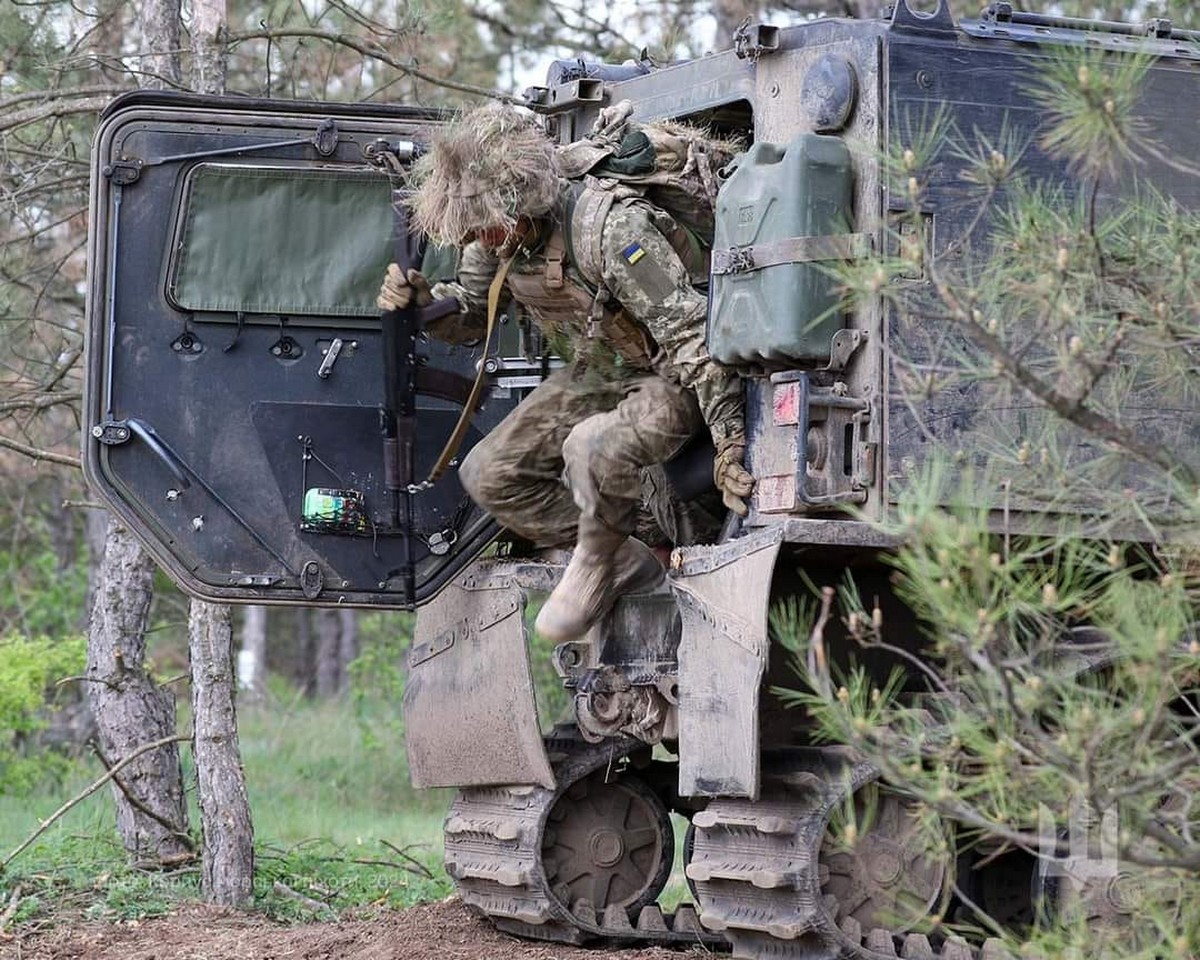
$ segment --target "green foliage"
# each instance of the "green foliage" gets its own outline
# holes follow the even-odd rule
[[[1168,171],[1177,184],[1200,173],[1191,157],[1173,157],[1147,134],[1144,89],[1150,62],[1081,48],[1054,58],[1028,91],[1047,119],[1032,139],[952,129],[941,115],[915,122],[883,165],[892,188],[913,210],[891,241],[892,256],[845,269],[845,286],[854,297],[884,297],[894,311],[892,386],[930,442],[891,491],[899,503],[890,529],[905,545],[895,558],[894,591],[924,625],[921,650],[848,582],[844,589],[776,612],[772,625],[796,652],[804,689],[781,694],[816,721],[820,737],[852,745],[915,802],[933,853],[946,823],[957,824],[957,862],[967,868],[1019,850],[1061,880],[1054,884],[1029,876],[1040,897],[1011,944],[1024,957],[1189,957],[1200,929],[1200,823],[1195,802],[1200,766],[1200,468],[1196,413],[1200,400],[1200,218],[1146,183],[1148,170]],[[949,165],[969,198],[966,236],[936,248],[918,208],[930,176]],[[820,616],[840,621],[865,662],[884,653],[905,664],[904,684],[855,666],[839,673],[824,650]],[[1034,146],[1064,164],[1074,178],[1055,186],[1027,174],[1023,163]],[[948,450],[936,419],[948,409],[970,409]],[[968,907],[954,921],[975,930],[996,929],[985,909]],[[1093,843],[1081,863],[1070,843],[1072,829]],[[1109,842],[1114,859],[1093,862]]]
[[[416,618],[411,614],[387,612],[372,612],[359,617],[360,654],[349,666],[351,703],[367,750],[381,749],[389,740],[393,744],[402,742],[404,726],[400,709],[407,675],[407,654],[412,642]]]
[[[83,562],[62,569],[58,559],[42,537],[31,537],[14,550],[0,552],[0,568],[6,572],[0,579],[0,627],[5,633],[16,631],[28,636],[65,637],[78,633],[83,614],[87,585],[87,567]]]
[[[60,778],[68,764],[65,758],[52,750],[27,754],[19,744],[45,726],[45,711],[52,708],[50,693],[55,679],[82,672],[85,658],[83,637],[51,640],[44,637],[30,638],[12,635],[0,639],[0,731],[11,731],[6,740],[0,742],[0,793],[24,794],[39,783]]]

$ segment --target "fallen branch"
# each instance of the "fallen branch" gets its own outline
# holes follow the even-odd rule
[[[14,888],[7,907],[0,916],[0,934],[4,933],[7,926],[14,916],[21,900],[23,889],[21,885],[17,884]]]
[[[385,839],[381,839],[380,843],[412,865],[414,869],[409,872],[417,872],[428,879],[433,879],[433,875],[427,866]]]
[[[180,735],[176,734],[142,745],[111,768],[103,775],[70,800],[62,805],[0,863],[0,874],[20,854],[35,842],[49,827],[82,801],[93,794],[133,761],[144,754],[174,743],[191,741],[191,735]]]
[[[130,791],[124,781],[113,772],[113,766],[102,751],[98,743],[92,741],[91,746],[104,768],[111,773],[113,781],[128,801],[134,808],[166,829],[194,854],[196,841],[176,824],[152,809]],[[169,869],[180,862],[187,862],[193,857],[189,856],[180,861],[178,854],[174,857],[159,859],[159,866],[164,869]]]
[[[292,889],[279,881],[275,881],[272,886],[275,893],[300,904],[312,912],[325,912],[333,909],[330,905],[306,896]]]

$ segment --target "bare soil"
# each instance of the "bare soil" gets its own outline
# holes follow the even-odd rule
[[[121,922],[85,921],[65,924],[46,931],[0,939],[0,960],[411,960],[607,960],[681,960],[706,955],[700,946],[692,950],[581,948],[516,939],[496,931],[490,924],[471,915],[457,898],[438,903],[424,904],[402,911],[383,911],[364,918],[331,922],[283,925],[258,916],[190,903],[164,918]]]

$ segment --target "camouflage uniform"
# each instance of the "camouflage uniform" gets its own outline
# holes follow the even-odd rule
[[[704,342],[706,302],[693,286],[689,272],[653,221],[663,215],[639,200],[616,204],[606,217],[601,234],[604,285],[612,297],[649,336],[642,356],[624,356],[603,336],[589,336],[586,306],[592,295],[568,262],[562,291],[545,290],[546,237],[517,254],[508,276],[508,293],[528,308],[551,338],[566,343],[573,360],[541,385],[498,427],[472,450],[459,471],[466,490],[504,525],[540,545],[555,546],[573,543],[580,511],[625,534],[636,532],[638,504],[645,501],[665,534],[677,544],[714,539],[719,521],[702,503],[683,504],[670,496],[661,466],[708,423],[716,439],[742,429],[742,395],[736,375],[710,360]],[[432,336],[453,340],[478,339],[484,331],[487,292],[501,260],[474,242],[463,251],[457,282],[434,287],[435,296],[458,296],[467,313],[428,330]]]
[[[576,195],[554,146],[535,122],[509,107],[487,105],[440,130],[414,167],[411,205],[416,225],[439,244],[465,244],[456,280],[431,290],[421,274],[390,265],[378,302],[382,309],[401,309],[415,296],[457,296],[466,314],[429,327],[428,334],[453,342],[477,340],[485,334],[489,295],[515,301],[530,312],[570,363],[533,392],[500,426],[475,446],[459,469],[463,484],[476,501],[511,529],[544,546],[576,544],[569,566],[539,613],[536,628],[555,643],[584,635],[622,594],[650,588],[663,580],[663,565],[637,536],[639,504],[647,490],[659,494],[667,490],[662,466],[707,424],[717,449],[713,476],[726,505],[743,513],[753,480],[744,469],[743,401],[737,376],[710,359],[704,341],[706,304],[672,242],[684,232],[670,215],[644,201],[636,190],[619,192],[598,180]],[[698,531],[685,512],[659,510],[660,524],[678,542],[713,538],[715,522]],[[623,122],[632,110],[622,107],[611,119]]]

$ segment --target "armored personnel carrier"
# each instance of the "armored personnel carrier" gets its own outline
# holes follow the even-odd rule
[[[602,106],[630,99],[637,120],[680,119],[741,139],[748,146],[718,193],[709,350],[745,372],[749,467],[758,482],[747,519],[727,524],[721,543],[676,549],[664,591],[625,599],[588,639],[559,646],[554,663],[574,702],[570,722],[537,715],[524,611],[529,597],[552,588],[561,567],[521,552],[465,494],[451,465],[440,477],[433,464],[467,406],[463,455],[537,385],[553,363],[522,316],[505,317],[497,338],[470,348],[424,339],[420,316],[380,321],[373,296],[393,250],[394,183],[441,118],[434,112],[394,107],[133,93],[112,104],[95,134],[84,457],[90,483],[184,590],[208,601],[420,609],[405,695],[408,759],[416,785],[460,788],[445,823],[446,866],[466,904],[509,932],[547,940],[714,944],[747,958],[970,957],[973,947],[954,939],[932,944],[913,925],[940,902],[947,865],[929,857],[903,798],[877,789],[877,772],[841,748],[812,745],[801,713],[784,711],[768,691],[786,675],[787,656],[767,627],[773,603],[849,577],[884,608],[891,644],[919,653],[919,624],[895,596],[879,555],[896,545],[879,525],[893,513],[901,483],[937,450],[976,450],[1014,411],[992,408],[968,387],[916,398],[899,389],[898,348],[917,362],[937,333],[875,299],[841,311],[826,262],[889,254],[916,213],[929,258],[960,252],[971,213],[960,201],[965,158],[945,151],[917,199],[889,182],[883,163],[923,117],[993,139],[1013,130],[1030,134],[1024,162],[1046,180],[1073,189],[1070,173],[1032,138],[1043,118],[1025,85],[1040,64],[1078,46],[1155,56],[1143,93],[1147,103],[1174,103],[1194,92],[1200,45],[1167,22],[1100,25],[1018,13],[998,2],[979,19],[954,23],[945,6],[920,14],[901,0],[887,19],[743,28],[730,51],[658,69],[560,62],[528,97],[563,144],[585,136]],[[1021,858],[991,857],[975,895],[994,915],[1015,920],[1028,911],[1034,874]],[[672,812],[688,819],[683,859],[694,902],[665,913],[657,903],[675,856]],[[1196,406],[1146,415],[1147,437],[1178,448],[1198,445]],[[827,840],[829,819],[872,791],[872,827],[849,851]],[[1200,156],[1200,128],[1146,108],[1147,128],[1184,155]],[[1146,175],[1186,206],[1197,206],[1200,181],[1150,157]],[[671,475],[682,490],[696,484],[684,462]],[[482,398],[471,391],[480,367],[488,378]],[[1019,526],[1023,505],[1012,503],[1005,520]],[[830,624],[830,650],[849,642]]]

